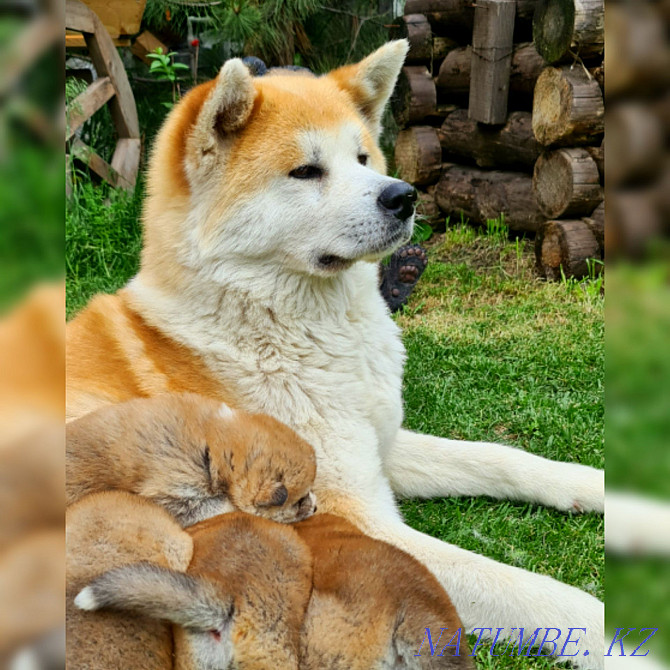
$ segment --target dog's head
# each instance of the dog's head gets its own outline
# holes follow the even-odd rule
[[[199,269],[220,267],[222,260],[232,258],[281,266],[285,270],[329,277],[359,260],[378,260],[410,237],[414,216],[415,189],[404,182],[385,176],[385,162],[377,143],[382,113],[393,89],[407,51],[407,42],[390,42],[360,62],[319,77],[301,73],[276,71],[262,78],[255,78],[238,58],[225,63],[216,79],[192,90],[172,112],[157,141],[149,179],[149,201],[145,215],[146,246],[157,240],[164,254],[167,242],[177,254],[179,262]],[[157,213],[181,207],[183,214],[179,232],[157,231]]]

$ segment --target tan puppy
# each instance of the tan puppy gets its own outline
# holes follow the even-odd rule
[[[149,561],[157,567],[175,570],[185,570],[191,560],[193,548],[191,539],[165,510],[142,498],[125,492],[113,491],[88,496],[68,509],[66,515],[66,603],[67,667],[79,670],[114,670],[124,668],[140,668],[144,670],[167,670],[172,667],[173,648],[171,626],[163,621],[144,619],[126,613],[122,615],[108,612],[84,613],[74,605],[74,597],[87,583],[106,570],[137,561]]]
[[[311,492],[316,472],[315,456],[312,447],[287,426],[268,416],[232,410],[222,403],[193,394],[165,394],[155,398],[139,399],[101,409],[67,425],[66,469],[68,505],[94,491],[118,489],[143,495],[166,508],[184,526],[236,509],[286,523],[307,518],[315,511],[315,495]]]
[[[161,620],[174,623],[174,668],[178,670],[297,670],[301,628],[311,592],[312,573],[310,552],[292,527],[236,512],[207,520],[185,531],[165,521],[168,515],[152,503],[119,491],[89,496],[69,510],[69,520],[76,529],[76,540],[68,545],[68,659],[71,668],[97,670],[171,668],[172,643]],[[114,565],[112,569],[97,577],[72,600],[75,590],[83,587],[81,565],[92,548],[91,562],[100,561],[96,574]],[[128,564],[129,545],[150,562]],[[167,562],[168,555],[186,558],[186,548],[194,550],[187,572],[184,560]],[[71,608],[73,603],[81,610],[117,610],[121,612],[85,613]],[[118,533],[113,529],[126,514],[129,520]],[[93,650],[97,655],[96,664],[86,665]],[[153,541],[154,551],[151,557],[148,550]],[[80,513],[73,519],[72,509]],[[106,559],[99,551],[108,551]]]
[[[302,540],[310,547],[314,562],[314,589],[303,628],[301,670],[422,670],[427,668],[474,669],[463,626],[449,597],[429,570],[408,554],[388,544],[368,537],[347,521],[337,516],[322,514],[294,526]],[[460,628],[460,646],[443,650]],[[430,630],[433,654],[428,641],[426,629]]]

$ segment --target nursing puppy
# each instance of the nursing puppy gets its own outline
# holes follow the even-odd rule
[[[421,564],[403,551],[367,536],[345,520],[332,515],[325,514],[315,516],[294,526],[300,537],[309,547],[313,557],[313,590],[303,628],[300,670],[421,670],[432,668],[459,670],[474,669],[463,626],[449,597],[432,574]],[[459,646],[445,647],[460,630]],[[426,641],[427,629],[431,635],[431,645]]]
[[[85,497],[67,510],[67,666],[77,670],[173,670],[298,670],[300,632],[311,590],[312,562],[309,550],[291,527],[237,512],[217,516],[183,531],[166,511],[142,497],[118,491],[110,491]]]
[[[268,416],[232,410],[222,403],[193,394],[167,394],[154,398],[138,399],[101,409],[66,425],[66,488],[68,505],[88,494],[98,491],[120,489],[145,496],[170,511],[184,527],[234,509],[286,523],[304,519],[315,511],[315,495],[311,492],[316,472],[315,456],[312,447],[287,426]]]
[[[286,423],[315,448],[318,464],[315,489],[320,509],[345,518],[370,535],[406,551],[429,568],[450,595],[466,627],[501,627],[507,636],[521,629],[585,627],[583,643],[590,655],[572,658],[573,665],[601,669],[604,655],[603,606],[595,597],[543,575],[499,563],[421,533],[403,522],[395,497],[486,496],[532,502],[571,512],[603,511],[604,473],[577,463],[556,462],[511,446],[452,440],[403,430],[402,378],[405,353],[399,331],[379,291],[377,263],[412,236],[415,192],[411,186],[386,175],[383,155],[377,144],[382,116],[407,52],[407,41],[389,42],[361,61],[319,77],[278,71],[255,79],[239,59],[226,61],[215,80],[193,88],[170,113],[152,148],[143,215],[143,246],[140,270],[124,289],[113,295],[99,295],[67,325],[67,413],[72,420],[104,405],[172,391],[197,392],[251,412],[264,412]]]

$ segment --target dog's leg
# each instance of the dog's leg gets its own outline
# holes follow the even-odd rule
[[[471,632],[476,628],[489,628],[495,636],[496,628],[503,628],[495,653],[518,654],[518,639],[520,627],[524,629],[523,643],[540,627],[537,644],[541,642],[547,628],[561,629],[555,648],[545,645],[545,655],[560,654],[568,634],[568,629],[585,628],[587,632],[573,631],[571,639],[579,638],[579,644],[567,644],[566,654],[572,654],[579,648],[578,655],[568,659],[580,668],[599,670],[603,668],[604,635],[603,604],[593,596],[548,577],[503,564],[448,544],[419,532],[393,518],[369,515],[365,518],[353,519],[364,531],[377,538],[388,542],[408,552],[427,566],[438,579],[450,596],[467,630]],[[511,639],[509,647],[505,650],[506,643],[500,644],[504,634]],[[483,631],[482,640],[489,636],[489,631]],[[547,640],[557,636],[552,631]]]
[[[537,503],[566,511],[589,512],[602,512],[604,505],[604,471],[587,466],[549,460],[513,447],[488,443],[451,440],[400,430],[394,443],[384,459],[384,467],[395,493],[402,497],[424,497],[485,495],[500,499],[511,499]]]

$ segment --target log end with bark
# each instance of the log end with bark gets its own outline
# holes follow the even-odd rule
[[[583,220],[549,220],[539,228],[535,241],[535,252],[537,269],[542,276],[555,281],[559,280],[564,276],[568,278],[582,278],[589,275],[589,265],[599,259],[601,255],[600,248],[596,239],[589,226]]]
[[[398,169],[400,178],[412,184],[419,186],[425,186],[436,182],[440,175],[442,160],[442,152],[437,130],[429,126],[414,126],[401,131],[398,135],[395,147],[395,162]]]
[[[600,184],[600,177],[596,163],[585,148],[570,148],[548,152],[539,157],[534,167],[533,180],[533,187],[539,208],[546,217],[552,219],[562,217],[579,217],[589,215],[603,199],[603,190]]]
[[[533,131],[538,142],[545,146],[575,146],[599,143],[604,129],[604,107],[602,93],[597,81],[579,65],[547,68],[540,75],[535,86],[533,106]]]
[[[423,66],[405,66],[401,72],[391,99],[391,107],[396,121],[400,127],[419,122],[435,111],[437,102],[435,83],[427,68]]]

